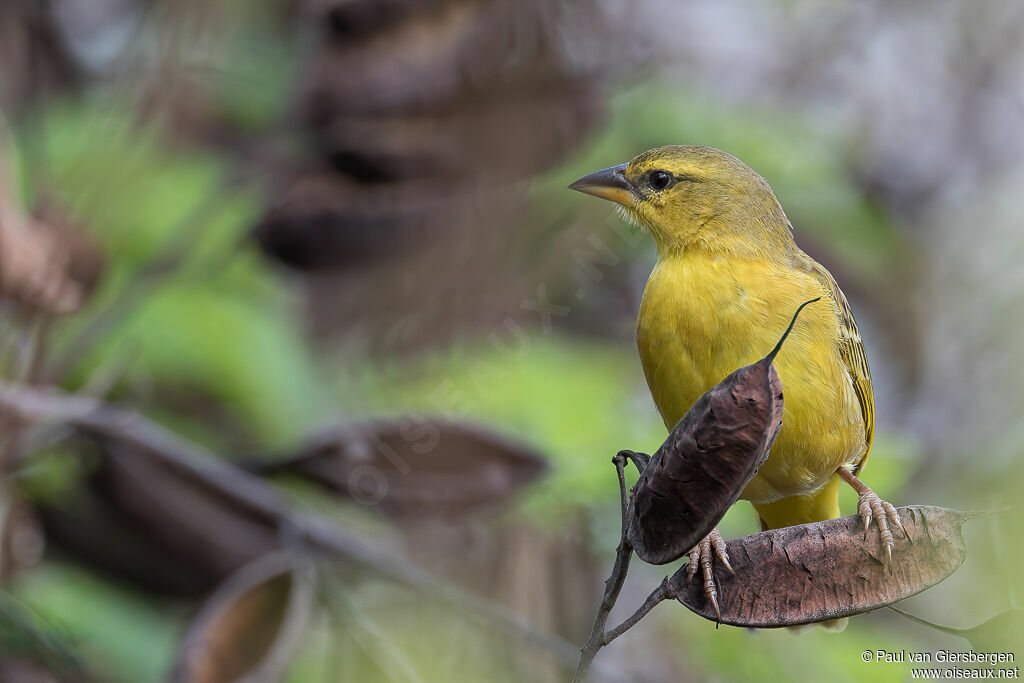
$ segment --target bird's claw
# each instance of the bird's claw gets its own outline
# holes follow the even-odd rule
[[[875,520],[880,530],[882,542],[886,550],[887,566],[892,567],[892,553],[895,546],[895,540],[890,527],[890,523],[898,529],[906,538],[910,538],[900,519],[897,509],[890,503],[882,499],[871,490],[865,487],[865,490],[859,493],[858,508],[858,514],[862,518],[864,526],[864,537],[867,538],[871,521]]]
[[[730,573],[735,573],[730,564],[726,544],[718,530],[714,529],[689,552],[689,563],[687,567],[687,580],[691,580],[696,575],[698,567],[702,570],[704,593],[714,610],[718,621],[721,621],[721,614],[718,602],[718,592],[714,582],[713,569],[713,563],[715,556],[723,564]]]

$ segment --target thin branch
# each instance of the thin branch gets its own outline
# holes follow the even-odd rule
[[[624,476],[624,467],[627,461],[632,462],[641,474],[650,460],[650,456],[630,451],[621,451],[611,460],[616,467],[620,491],[621,517],[621,535],[612,572],[606,583],[606,589],[590,636],[586,644],[581,650],[581,655],[573,683],[582,683],[586,681],[594,659],[598,651],[633,627],[662,601],[676,598],[679,593],[679,582],[682,576],[681,571],[665,579],[648,597],[636,612],[611,630],[605,630],[610,613],[624,584],[633,550],[627,538],[630,503]]]
[[[623,450],[618,454],[625,457],[637,468],[638,473],[642,473],[651,460],[651,456],[646,454],[628,450]]]
[[[9,475],[15,468],[25,441],[25,425],[17,419],[10,419],[0,414],[0,579],[5,578],[8,572],[17,563],[8,561],[5,550],[11,547],[9,536],[15,529],[12,522],[19,500],[15,490],[9,483]],[[34,382],[45,339],[46,317],[42,313],[34,312],[29,315],[22,328],[16,332],[16,347],[11,375],[16,382]]]
[[[586,680],[594,658],[599,650],[607,643],[605,629],[608,619],[625,581],[633,549],[626,537],[628,522],[629,501],[624,472],[627,456],[626,452],[620,452],[611,459],[616,468],[620,491],[621,519],[621,535],[612,572],[605,584],[605,592],[597,614],[593,628],[586,645],[582,648],[579,662],[573,681],[579,683]]]
[[[353,640],[374,662],[392,683],[403,681],[415,683],[422,683],[423,680],[415,666],[393,640],[386,637],[369,615],[364,612],[349,595],[349,585],[344,584],[341,590],[322,586],[322,602],[326,605],[329,615],[333,622],[342,623]]]
[[[278,525],[294,529],[296,538],[316,550],[353,562],[380,578],[387,579],[422,592],[486,622],[493,627],[547,652],[568,666],[576,661],[577,651],[572,644],[556,636],[538,630],[524,618],[508,609],[472,595],[412,565],[405,559],[369,545],[321,517],[301,513],[290,508],[271,485],[133,412],[114,408],[94,399],[56,391],[21,387],[0,381],[0,411],[26,420],[69,424],[92,429],[140,447],[140,453],[159,461],[182,476],[197,482],[236,504]],[[619,463],[620,484],[624,487],[622,467]],[[614,586],[616,596],[622,580]]]
[[[634,626],[658,604],[664,600],[677,598],[677,591],[675,581],[679,574],[670,577],[666,577],[660,585],[649,596],[637,611],[618,626],[605,633],[602,639],[602,645],[607,645]]]

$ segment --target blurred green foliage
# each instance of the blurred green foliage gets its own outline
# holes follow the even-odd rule
[[[87,103],[55,105],[38,131],[46,135],[46,156],[56,200],[97,237],[109,259],[104,284],[85,311],[63,329],[57,344],[77,338],[84,328],[134,287],[143,288],[137,304],[99,337],[83,357],[76,359],[71,384],[78,386],[102,368],[117,367],[130,358],[121,385],[146,385],[159,392],[176,389],[215,401],[240,423],[244,432],[268,449],[294,445],[321,415],[325,391],[306,348],[300,316],[286,286],[243,238],[262,208],[255,179],[203,149],[170,145],[155,129],[138,125],[128,118],[129,103]],[[168,275],[156,274],[152,293],[147,280],[135,277],[142,269],[181,253],[183,262]],[[196,428],[193,437],[206,433]]]
[[[57,563],[48,563],[18,578],[13,588],[16,595],[47,621],[75,635],[71,651],[85,662],[85,669],[110,681],[163,681],[182,628],[178,615],[152,600],[82,569]]]
[[[51,671],[65,675],[74,675],[82,672],[82,665],[73,653],[74,645],[60,628],[49,623],[4,592],[0,592],[0,663],[7,657],[13,657],[36,664]]]

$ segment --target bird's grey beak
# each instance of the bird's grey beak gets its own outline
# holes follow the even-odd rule
[[[625,205],[633,205],[638,197],[634,186],[627,179],[624,172],[628,164],[621,164],[592,173],[577,180],[571,184],[569,188],[580,192]]]

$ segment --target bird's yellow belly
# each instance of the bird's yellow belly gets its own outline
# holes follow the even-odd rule
[[[799,304],[825,293],[813,277],[757,263],[719,258],[682,256],[659,262],[648,283],[638,320],[637,339],[643,367],[652,396],[669,430],[703,393],[736,369],[760,359],[776,344]],[[789,496],[813,492],[823,486],[839,466],[858,463],[866,450],[863,421],[848,372],[835,344],[839,315],[828,297],[806,308],[775,362],[783,387],[785,405],[783,425],[766,463],[743,491],[742,498],[757,503],[772,502]]]

